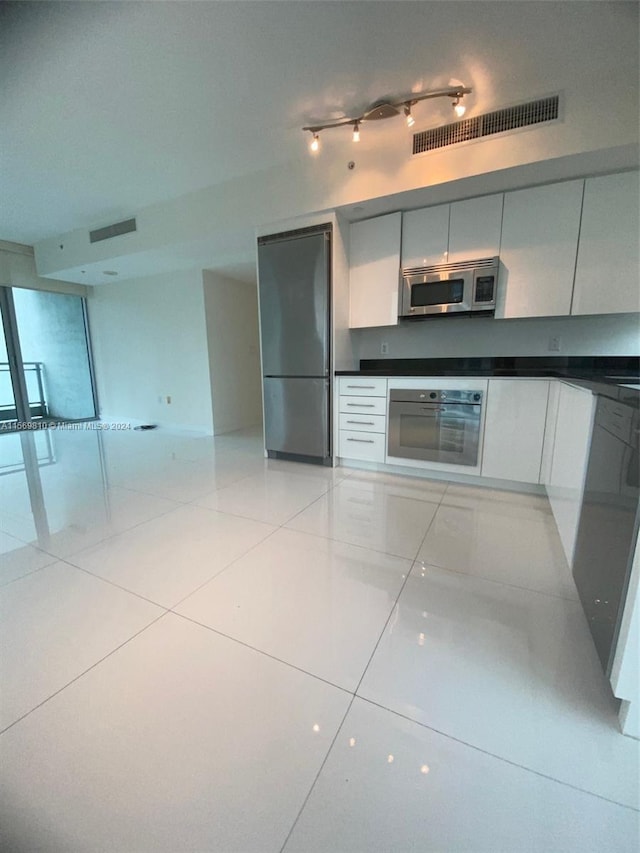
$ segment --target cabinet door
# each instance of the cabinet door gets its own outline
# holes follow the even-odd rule
[[[504,194],[498,194],[452,203],[450,211],[448,261],[455,262],[499,256]]]
[[[398,303],[400,258],[401,214],[396,213],[351,224],[350,229],[350,328],[398,325]]]
[[[560,386],[560,382],[552,379],[549,383],[549,389],[542,456],[540,475],[540,483],[546,486],[550,483],[551,471],[553,456],[559,397]]]
[[[403,214],[402,223],[402,268],[406,269],[433,265],[448,262],[448,242],[450,205],[446,204],[418,210],[410,211]]]
[[[595,397],[590,392],[561,383],[559,393],[553,454],[550,477],[546,489],[568,564],[572,566],[573,556],[582,500],[592,429]]]
[[[639,206],[640,190],[638,172],[632,172],[586,179],[572,310],[572,314],[594,314],[622,312],[636,312],[640,310],[639,265]]]
[[[517,481],[525,483],[538,483],[539,479],[547,408],[548,380],[507,380],[498,379],[489,381],[487,401],[481,476]]]
[[[496,317],[564,316],[570,313],[584,181],[578,180],[522,190],[505,194],[500,257],[501,261],[498,287]]]

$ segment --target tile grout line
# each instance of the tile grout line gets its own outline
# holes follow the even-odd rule
[[[374,548],[369,545],[363,545],[321,534],[307,531],[292,527],[288,527],[289,523],[324,497],[326,497],[331,490],[336,488],[360,469],[354,469],[354,471],[342,480],[334,484],[324,493],[283,523],[280,527],[286,529],[324,539],[332,542],[336,542],[372,551],[376,553],[385,554],[389,556],[414,562],[428,532],[433,521],[433,517],[423,537],[416,553],[416,557],[412,558],[405,555],[384,551]],[[423,503],[436,504],[436,513],[439,506],[446,491],[446,487],[438,501],[430,500],[424,500],[402,496],[398,496],[405,500],[409,500]]]
[[[344,715],[328,748],[324,758],[314,778],[301,806],[281,847],[279,853],[284,853],[285,849],[306,806],[311,796],[324,767],[339,736],[342,730],[347,717],[355,700],[356,696],[352,695]]]
[[[32,708],[0,731],[0,737],[4,734],[73,684],[121,649],[161,619],[165,617],[170,611],[164,608],[164,612],[157,616],[150,622],[90,666]]]
[[[132,594],[144,600],[168,610],[171,608],[147,598],[141,594],[118,584],[113,581],[102,576],[97,573],[78,565],[72,561],[75,557],[104,544],[109,540],[128,534],[144,524],[153,522],[171,513],[189,506],[189,504],[184,504],[162,514],[140,522],[132,527],[106,537],[71,554],[64,557],[56,557],[48,552],[54,558],[52,562],[34,571],[39,571],[44,568],[49,568],[57,562],[63,562],[96,578],[104,581],[124,591]],[[268,525],[276,528],[271,531],[261,540],[218,572],[206,580],[201,586],[189,593],[187,597],[195,592],[243,556],[248,553],[280,529],[273,525]],[[223,515],[233,515],[230,513],[225,513],[202,506],[194,506],[194,508]],[[255,519],[250,519],[243,516],[232,516],[246,520],[266,524],[266,522],[259,522]],[[181,600],[172,606],[176,606],[185,599]],[[9,584],[0,585],[0,589],[4,586]]]
[[[579,603],[579,599],[538,590],[488,578],[483,575],[476,575],[446,566],[442,566],[425,560],[422,564],[444,571],[464,577],[481,580],[486,582],[540,595],[564,601],[575,603]],[[455,486],[459,484],[448,482],[445,491],[442,496],[438,508],[439,509],[450,486]],[[456,507],[445,503],[445,508],[447,507],[464,509],[464,507]],[[532,519],[533,523],[538,523],[545,524],[544,520],[540,521]],[[425,534],[422,544],[424,544]]]
[[[168,608],[171,612],[190,597],[198,592],[229,569],[278,532],[280,528],[274,526],[274,529],[269,532],[265,537],[261,539],[242,553],[237,556],[213,575],[208,578],[201,584]]]
[[[276,662],[321,682],[350,696],[355,697],[354,692],[314,673],[308,671],[299,666],[287,661],[224,632],[199,621],[194,618],[172,610],[166,611],[175,616],[224,638],[262,656],[270,659]]]
[[[581,604],[578,598],[570,598],[566,596],[557,595],[553,593],[547,592],[492,579],[485,576],[470,573],[444,566],[428,561],[421,561],[423,565],[463,577],[505,587],[507,588],[530,593],[559,601],[564,601],[574,604]]]
[[[247,550],[235,558],[218,572],[209,578],[169,608],[169,610],[177,615],[182,615],[173,610],[190,597],[221,575],[256,548],[261,545],[278,532],[283,529],[289,529],[284,526],[302,512],[326,495],[336,484],[331,484],[326,491],[313,500],[306,506],[280,524],[276,525],[256,519],[224,512],[220,510],[213,510],[207,507],[199,507],[213,512],[217,512],[248,521],[252,521],[256,523],[268,524],[274,528],[262,539]]]
[[[183,503],[177,502],[179,506],[173,507],[157,516],[144,520],[129,528],[112,534],[65,557],[59,557],[48,552],[44,552],[53,558],[52,562],[4,584],[0,585],[0,589],[45,568],[49,568],[59,562],[66,564],[98,580],[102,581],[153,605],[158,606],[169,612],[174,612],[173,608],[178,607],[181,603],[201,589],[281,529],[295,515],[279,525],[269,525],[275,528],[258,542],[240,555],[177,602],[168,607],[141,594],[119,584],[112,580],[72,562],[73,558],[93,548],[103,544],[109,540],[128,533],[147,523],[149,523],[187,506],[191,506],[209,511],[240,518],[244,520],[267,524],[256,519],[216,510],[194,503]],[[310,506],[326,494],[334,486],[332,485],[321,495],[312,501],[308,506]],[[296,514],[304,511],[305,507]],[[139,491],[138,494],[146,494]]]
[[[104,582],[121,591],[162,609],[166,612],[169,612],[170,608],[163,604],[148,598],[140,593],[136,592],[121,585],[110,579],[104,577],[90,570],[71,562],[70,560],[61,558],[57,561],[67,565],[72,568],[82,572],[87,575],[96,580]],[[50,566],[43,568],[52,568]]]
[[[365,677],[382,639],[397,607],[400,598],[408,582],[414,567],[418,560],[418,556],[426,538],[434,522],[437,512],[437,508],[419,544],[409,569],[393,604],[381,632],[355,689],[355,694],[357,697],[361,684]],[[444,492],[437,507],[439,508]]]
[[[379,708],[420,727],[433,732],[440,736],[448,739],[509,765],[584,794],[629,810],[635,813],[640,813],[640,809],[631,806],[579,787],[536,770],[484,749],[440,730],[423,722],[414,719],[398,711],[381,704],[364,696],[355,694],[354,699],[358,699]]]
[[[37,568],[28,571],[10,580],[0,583],[0,595],[2,595],[2,591],[16,582],[39,572],[56,564],[55,563],[60,561],[59,558],[54,558],[51,562]]]
[[[420,542],[402,585],[391,608],[378,639],[368,660],[350,701],[344,716],[329,747],[322,763],[295,819],[279,853],[284,853],[287,844],[298,823],[315,787],[340,733],[356,698],[358,698],[357,693],[369,667],[396,607],[399,599],[407,583],[421,547],[434,521],[437,508]],[[439,507],[446,490],[445,488],[437,505]]]
[[[24,543],[52,557],[57,561],[62,560],[67,560],[85,552],[102,544],[108,540],[121,536],[135,530],[145,524],[153,522],[183,508],[188,505],[176,501],[177,505],[159,514],[140,521],[128,528],[114,532],[65,556],[59,556],[52,553],[39,546],[35,546],[30,543]],[[158,496],[139,492],[133,494],[144,494],[150,497],[154,497],[158,498]]]

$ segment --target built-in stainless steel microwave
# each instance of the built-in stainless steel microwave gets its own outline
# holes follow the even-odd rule
[[[499,258],[493,257],[473,261],[444,264],[420,268],[407,269],[403,271],[399,304],[399,317],[412,318],[430,315],[445,315],[457,313],[483,312],[488,315],[495,312]]]

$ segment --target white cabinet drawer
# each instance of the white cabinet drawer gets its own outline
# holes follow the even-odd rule
[[[387,387],[387,377],[373,377],[369,378],[353,377],[339,377],[339,395],[386,397]]]
[[[366,433],[348,430],[340,430],[339,437],[339,456],[344,458],[383,463],[385,459],[386,447],[386,435],[377,433]]]
[[[382,397],[346,396],[341,395],[339,398],[339,410],[341,413],[358,414],[369,414],[386,415],[386,395]]]
[[[386,429],[386,417],[382,415],[354,414],[348,414],[342,413],[339,417],[339,430],[361,431],[377,433],[385,433]]]

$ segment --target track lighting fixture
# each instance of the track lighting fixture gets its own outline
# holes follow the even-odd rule
[[[316,153],[319,149],[319,131],[348,125],[353,126],[353,141],[357,143],[360,139],[360,124],[365,121],[374,121],[392,118],[400,114],[402,109],[406,118],[407,127],[411,128],[415,122],[411,107],[423,100],[445,97],[454,99],[453,107],[457,116],[461,117],[465,111],[465,106],[460,102],[465,95],[471,93],[473,89],[462,86],[456,86],[446,89],[414,93],[397,101],[380,101],[375,103],[361,115],[341,118],[335,121],[322,122],[304,127],[303,130],[312,133],[311,151]]]

